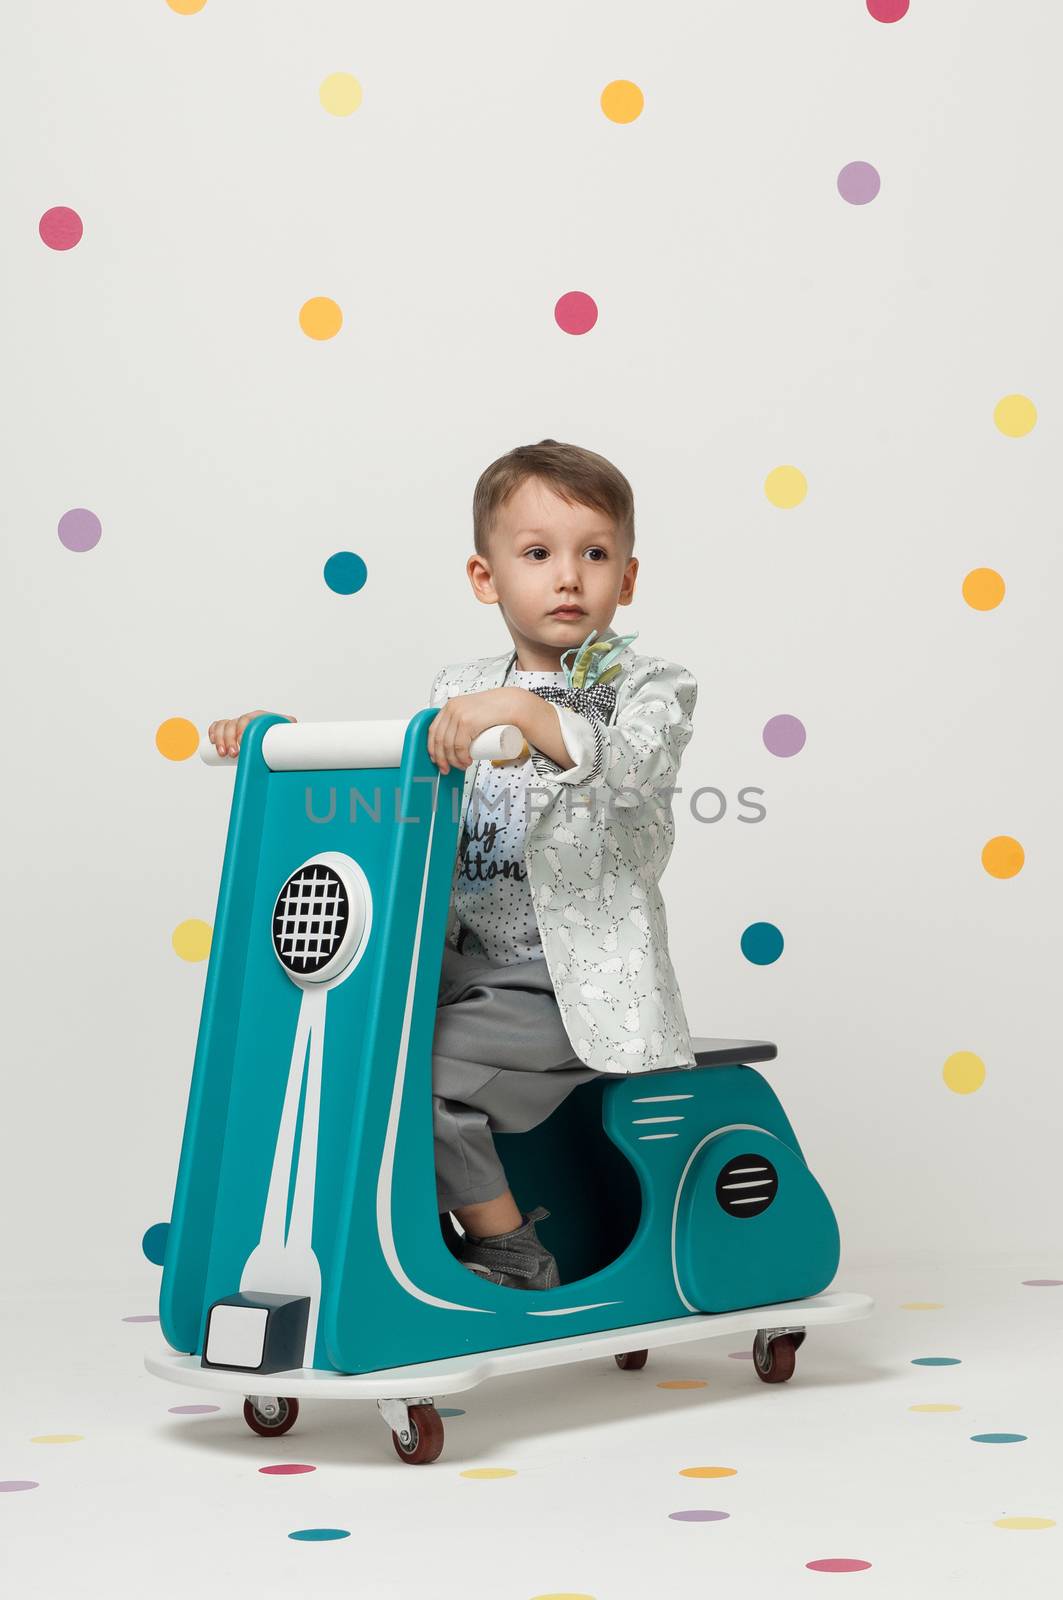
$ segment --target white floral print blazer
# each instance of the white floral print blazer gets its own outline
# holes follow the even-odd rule
[[[682,753],[691,737],[698,682],[688,669],[665,659],[637,653],[624,642],[609,678],[613,684],[587,696],[580,688],[538,690],[556,706],[564,742],[576,762],[566,770],[533,746],[528,753],[534,767],[524,857],[544,953],[563,1022],[580,1061],[601,1072],[627,1074],[696,1064],[688,1023],[669,953],[666,916],[659,882],[675,843],[672,804]],[[514,651],[443,667],[432,683],[430,704],[442,706],[448,698],[503,686],[516,661]],[[455,861],[447,942],[456,945],[460,926],[453,898],[461,859],[460,845]],[[478,768],[474,761],[465,772],[461,816],[468,814]],[[598,650],[619,636],[607,627],[599,637]]]

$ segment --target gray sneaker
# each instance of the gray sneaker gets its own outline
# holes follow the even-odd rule
[[[529,1213],[522,1213],[524,1223],[510,1232],[482,1238],[465,1233],[461,1258],[465,1266],[490,1281],[506,1286],[524,1289],[546,1289],[559,1286],[561,1281],[556,1260],[537,1237],[535,1223],[550,1216],[550,1212],[541,1206]]]

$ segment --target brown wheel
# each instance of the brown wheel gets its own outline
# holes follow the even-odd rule
[[[619,1368],[626,1370],[639,1370],[645,1366],[648,1358],[648,1349],[639,1350],[617,1353],[614,1358]]]
[[[278,1412],[274,1418],[268,1417],[259,1410],[250,1397],[245,1399],[243,1411],[245,1420],[251,1429],[262,1436],[275,1437],[290,1430],[297,1420],[299,1409],[298,1399],[291,1397],[277,1397]]]
[[[438,1458],[442,1451],[444,1439],[444,1427],[442,1419],[434,1405],[416,1405],[408,1408],[410,1431],[410,1441],[404,1444],[396,1431],[392,1429],[392,1439],[397,1453],[402,1461],[414,1464],[423,1464],[431,1462]]]
[[[778,1335],[768,1343],[759,1330],[754,1340],[753,1351],[754,1366],[759,1378],[766,1383],[781,1383],[791,1378],[795,1369],[796,1351],[797,1345],[804,1337],[803,1333],[797,1336],[786,1334]]]

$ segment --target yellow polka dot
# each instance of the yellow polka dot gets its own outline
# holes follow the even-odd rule
[[[807,481],[804,474],[798,468],[791,465],[783,465],[775,468],[767,475],[764,486],[765,493],[770,502],[777,507],[785,509],[793,508],[802,502],[807,493]]]
[[[943,1303],[927,1302],[909,1302],[901,1304],[900,1309],[908,1310],[921,1311],[943,1309]]]
[[[999,430],[1004,434],[1011,437],[1019,437],[1027,434],[1034,428],[1037,418],[1037,411],[1033,402],[1026,396],[1019,394],[1011,394],[1002,398],[997,404],[994,411],[994,421]]]
[[[516,1475],[516,1469],[510,1469],[502,1467],[486,1467],[482,1468],[464,1469],[459,1475],[472,1479],[498,1479]]]
[[[1006,879],[1016,876],[1022,869],[1025,858],[1023,846],[1011,836],[996,836],[987,842],[982,851],[981,859],[983,867],[989,875],[999,879]]]
[[[361,106],[363,97],[362,87],[358,79],[346,72],[337,72],[329,75],[322,82],[319,89],[319,99],[322,106],[327,112],[336,116],[349,116]]]
[[[944,1403],[923,1403],[911,1405],[908,1409],[916,1412],[935,1413],[954,1412],[962,1409],[959,1405]]]
[[[1005,594],[1005,583],[1001,575],[992,568],[980,568],[971,570],[964,578],[962,588],[963,598],[972,609],[986,611],[994,609],[1001,604]]]
[[[202,10],[206,4],[206,0],[165,0],[171,10],[180,15],[192,15]]]
[[[186,760],[197,752],[201,738],[195,724],[183,717],[171,717],[162,722],[156,730],[155,740],[157,748],[162,755],[174,761]]]
[[[995,1520],[994,1525],[1000,1528],[1025,1530],[1050,1528],[1056,1526],[1055,1520],[1050,1518],[1013,1516]]]
[[[80,1441],[85,1437],[77,1434],[54,1434],[48,1435],[34,1436],[30,1442],[41,1444],[66,1444]]]
[[[618,124],[630,123],[640,116],[644,107],[644,96],[639,86],[629,80],[614,80],[607,85],[602,92],[600,99],[601,108],[607,118]]]
[[[942,1075],[945,1083],[954,1093],[965,1094],[975,1091],[981,1087],[986,1075],[986,1069],[983,1061],[977,1054],[967,1051],[958,1051],[950,1055],[943,1064]]]
[[[699,1466],[680,1469],[680,1475],[695,1478],[720,1478],[737,1474],[737,1469],[717,1466]]]
[[[336,302],[327,297],[315,297],[306,301],[300,309],[299,318],[301,328],[307,336],[316,340],[326,340],[335,336],[340,330],[343,320],[342,311]]]
[[[206,959],[210,952],[212,933],[211,925],[199,919],[187,919],[175,928],[172,935],[173,947],[178,956],[185,961],[196,962]]]
[[[595,1597],[582,1593],[569,1592],[552,1592],[531,1597],[531,1600],[595,1600]]]
[[[707,1380],[690,1380],[669,1380],[659,1381],[656,1386],[663,1389],[693,1389],[707,1386]]]

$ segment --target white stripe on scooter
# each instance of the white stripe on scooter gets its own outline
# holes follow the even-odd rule
[[[312,1233],[324,1027],[327,992],[302,989],[298,1017],[260,1239],[243,1266],[238,1286],[241,1292],[265,1291],[307,1296],[310,1301],[306,1333],[300,1366],[313,1365],[321,1290],[321,1269],[312,1249]],[[307,1085],[298,1156],[295,1152],[295,1132],[305,1065]],[[285,1226],[292,1169],[294,1159],[298,1161],[291,1222],[286,1235]]]
[[[767,1138],[777,1139],[777,1136],[756,1125],[748,1124],[731,1124],[714,1129],[705,1135],[690,1154],[682,1172],[676,1191],[671,1228],[671,1261],[675,1288],[684,1305],[690,1312],[699,1312],[700,1308],[693,1304],[685,1295],[679,1281],[676,1256],[676,1237],[677,1217],[681,1193],[692,1163],[700,1150],[709,1140],[721,1134],[738,1129],[753,1131],[764,1134]]]
[[[399,1259],[394,1234],[392,1211],[392,1190],[397,1133],[401,1111],[408,1054],[409,1037],[416,983],[429,869],[431,859],[440,777],[437,768],[431,789],[432,809],[407,987],[405,1005],[392,1096],[380,1165],[377,1188],[377,1223],[380,1245],[389,1269],[397,1282],[414,1298],[439,1308],[497,1314],[496,1308],[446,1300],[423,1290],[409,1277]],[[440,1235],[441,1249],[445,1247]]]

